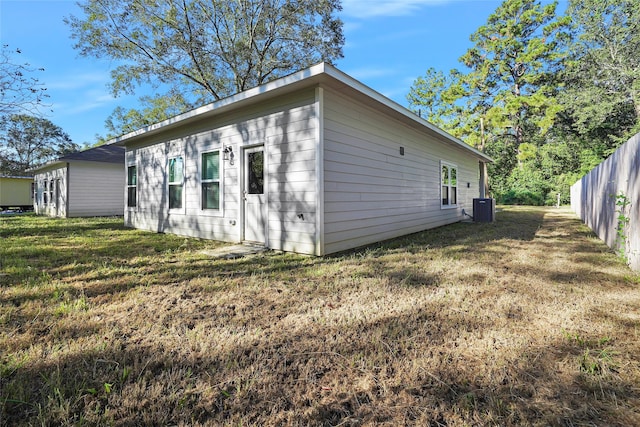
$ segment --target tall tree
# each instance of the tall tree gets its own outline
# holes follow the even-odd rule
[[[121,64],[112,71],[111,89],[114,94],[133,93],[138,85],[145,84],[164,89],[173,96],[181,94],[185,105],[200,105],[248,89],[322,61],[333,62],[342,57],[343,34],[342,23],[336,14],[342,8],[339,0],[86,0],[80,3],[84,17],[72,16],[66,19],[76,43],[75,47],[85,56],[104,57],[115,60]]]
[[[441,71],[432,67],[426,70],[425,75],[417,78],[413,83],[407,96],[407,100],[412,110],[430,122],[450,132],[455,132],[456,127],[454,123],[456,117],[454,113],[454,104],[450,102],[446,97],[446,92],[452,83],[453,75],[446,75]]]
[[[25,115],[3,116],[0,120],[0,174],[17,175],[25,174],[28,169],[39,165],[71,152],[77,151],[79,147],[73,143],[67,133],[47,119]]]
[[[640,2],[633,0],[571,0],[567,13],[572,22],[572,39],[570,45],[570,59],[563,75],[566,88],[562,94],[561,100],[571,114],[575,128],[585,142],[590,141],[602,145],[595,151],[602,150],[601,155],[606,156],[633,133],[640,131],[640,32]]]
[[[108,132],[106,139],[109,139],[125,133],[131,132],[141,128],[161,121],[170,116],[175,116],[188,109],[189,105],[181,94],[177,93],[169,93],[162,96],[144,96],[140,99],[143,106],[141,110],[135,109],[125,109],[119,106],[113,112],[107,119],[105,124]]]
[[[495,137],[504,134],[506,129],[511,129],[510,138],[513,138],[516,156],[518,147],[528,140],[527,129],[543,132],[550,128],[556,115],[561,109],[554,97],[558,82],[554,77],[562,63],[564,51],[560,46],[561,31],[568,21],[556,18],[556,2],[543,6],[536,0],[505,0],[489,18],[486,24],[469,37],[474,44],[459,60],[471,71],[462,76],[460,83],[470,111],[484,116],[485,131],[493,132]]]
[[[19,63],[15,60],[14,56],[22,54],[20,49],[11,49],[4,43],[0,49],[0,116],[27,112],[31,114],[39,114],[39,108],[46,105],[44,103],[48,97],[45,86],[33,74],[39,71],[45,71],[41,68],[37,69],[26,63]]]

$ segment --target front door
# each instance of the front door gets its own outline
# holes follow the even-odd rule
[[[244,200],[244,239],[249,242],[262,244],[266,244],[266,231],[267,227],[266,210],[265,175],[264,146],[260,146],[249,148],[244,150],[244,188],[243,192]]]

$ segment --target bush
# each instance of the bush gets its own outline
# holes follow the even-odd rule
[[[542,194],[525,189],[511,189],[498,197],[498,202],[502,204],[513,205],[532,205],[539,206],[543,205],[545,198]]]

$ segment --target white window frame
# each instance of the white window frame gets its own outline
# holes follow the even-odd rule
[[[50,202],[49,191],[49,182],[46,178],[44,181],[43,198],[43,206],[48,206]]]
[[[185,187],[185,174],[186,170],[185,157],[183,153],[178,153],[169,157],[168,157],[166,170],[167,176],[167,207],[170,212],[180,212],[184,213],[186,208]],[[171,177],[171,161],[176,159],[181,159],[182,165],[182,181],[178,184],[178,181],[170,181]],[[171,207],[170,189],[172,185],[180,185],[181,187],[181,203],[180,207]]]
[[[223,152],[221,146],[217,148],[200,152],[198,174],[199,178],[200,210],[201,214],[209,216],[223,216],[223,209],[224,205],[223,190],[224,165]],[[214,183],[218,181],[219,187],[219,204],[218,209],[204,208],[203,185],[207,183]],[[209,180],[203,178],[204,168],[204,164],[203,159],[206,154],[209,154],[217,152],[219,157],[218,172],[218,180]]]
[[[439,170],[440,180],[440,192],[441,209],[450,209],[457,208],[460,195],[459,192],[459,173],[458,166],[453,163],[445,161],[441,161]],[[447,203],[444,203],[443,187],[447,187]],[[455,185],[453,185],[451,177],[452,175],[451,170],[455,170]],[[443,174],[443,168],[447,167],[447,180],[445,181]],[[455,203],[451,203],[451,196],[455,187]]]
[[[126,175],[126,193],[125,197],[126,203],[126,208],[129,210],[135,210],[139,206],[138,187],[138,168],[136,163],[127,164]],[[135,188],[135,196],[136,202],[132,207],[129,203],[129,191],[131,188]],[[130,184],[129,179],[129,168],[135,168],[135,184]]]

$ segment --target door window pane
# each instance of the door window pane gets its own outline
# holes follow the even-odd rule
[[[264,151],[257,151],[248,154],[248,194],[264,194]]]

